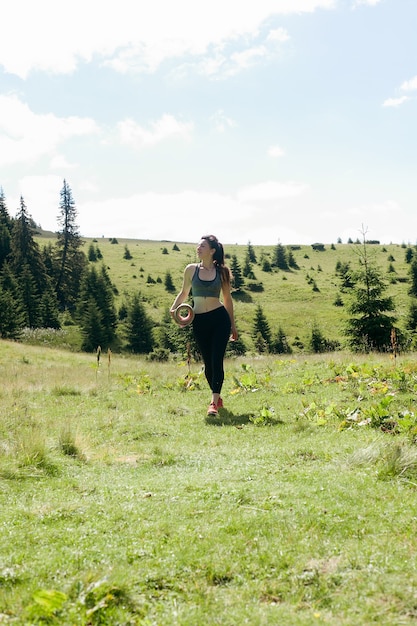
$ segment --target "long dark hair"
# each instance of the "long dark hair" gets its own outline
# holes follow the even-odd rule
[[[224,250],[223,246],[214,235],[206,235],[200,238],[207,241],[211,249],[215,250],[213,257],[213,263],[219,270],[222,283],[231,284],[231,273],[229,268],[225,265],[224,256]]]

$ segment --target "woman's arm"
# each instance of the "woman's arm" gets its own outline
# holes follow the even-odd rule
[[[176,297],[170,309],[171,316],[173,316],[176,308],[184,302],[187,298],[190,292],[191,288],[191,282],[195,267],[195,264],[190,264],[185,268],[183,278],[183,282],[181,290]]]
[[[237,340],[238,336],[234,318],[234,311],[233,302],[231,294],[230,283],[223,283],[222,286],[223,302],[226,309],[229,315],[231,322],[231,337],[233,340]]]

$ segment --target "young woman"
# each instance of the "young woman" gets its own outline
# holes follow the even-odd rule
[[[193,301],[194,319],[192,323],[194,336],[204,361],[206,379],[212,392],[211,400],[207,413],[209,415],[218,415],[218,409],[224,406],[220,395],[224,379],[224,356],[229,338],[237,340],[237,333],[234,318],[233,303],[231,295],[231,276],[229,268],[224,264],[224,251],[222,245],[214,235],[208,235],[202,237],[197,247],[197,254],[200,262],[187,265],[184,272],[183,283],[181,290],[173,302],[170,312],[173,317],[177,307],[184,303],[191,290]],[[219,301],[221,292],[223,303]]]

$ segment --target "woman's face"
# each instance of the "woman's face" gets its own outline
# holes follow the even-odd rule
[[[201,260],[211,258],[214,252],[214,249],[212,249],[207,241],[208,240],[202,239],[199,243],[197,247],[197,254],[198,256]]]

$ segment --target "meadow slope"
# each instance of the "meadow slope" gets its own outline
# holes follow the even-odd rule
[[[346,316],[346,306],[334,306],[338,295],[346,305],[350,296],[349,291],[341,292],[341,280],[336,271],[337,263],[349,264],[352,270],[359,269],[358,244],[326,244],[324,251],[315,251],[312,246],[292,246],[294,257],[299,269],[286,271],[276,270],[269,272],[263,271],[260,264],[262,258],[273,259],[275,246],[253,246],[257,259],[257,264],[253,265],[254,280],[246,279],[242,292],[235,295],[235,309],[238,328],[248,350],[254,349],[251,334],[256,307],[261,304],[274,336],[280,326],[284,330],[290,344],[299,343],[307,345],[313,325],[318,325],[326,339],[344,344],[345,338],[343,333]],[[195,244],[176,242],[163,242],[119,239],[114,244],[112,239],[86,239],[84,249],[87,254],[90,245],[98,247],[118,293],[116,301],[119,306],[126,295],[139,291],[146,302],[146,310],[156,324],[160,323],[165,312],[172,303],[175,293],[169,293],[165,288],[164,282],[167,271],[171,276],[176,290],[180,290],[185,264],[197,261]],[[367,249],[371,259],[382,271],[388,286],[388,294],[394,297],[398,324],[401,328],[405,327],[410,300],[408,293],[410,267],[406,260],[406,246],[397,244],[385,245],[368,245]],[[231,257],[235,255],[241,268],[244,268],[247,245],[226,245],[226,263],[231,264]],[[262,284],[262,291],[252,291],[248,288],[251,283]],[[37,239],[41,244],[53,240],[49,236]],[[123,257],[127,248],[132,258],[127,260]]]

